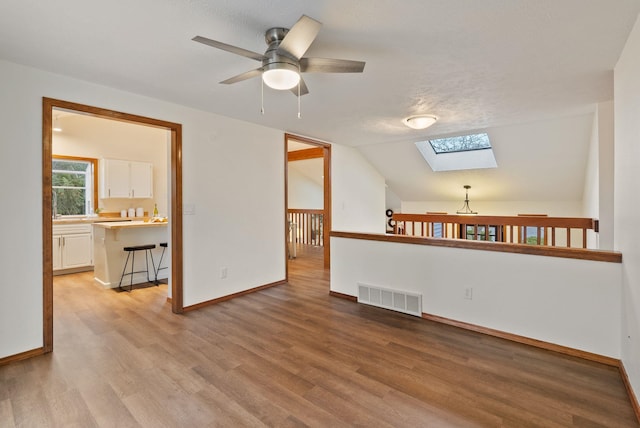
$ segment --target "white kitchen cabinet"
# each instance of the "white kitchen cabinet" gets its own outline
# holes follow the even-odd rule
[[[52,263],[53,271],[57,270],[62,269],[62,236],[53,234],[53,239]]]
[[[151,163],[143,162],[130,162],[130,176],[131,198],[153,198],[153,167]]]
[[[153,165],[147,162],[131,161],[111,159],[103,159],[100,163],[100,179],[101,177],[100,196],[102,199],[109,198],[149,198],[153,197]]]
[[[53,246],[53,258],[52,262],[54,271],[67,269],[71,269],[89,267],[93,266],[93,258],[92,229],[90,224],[77,224],[72,225],[53,225]]]

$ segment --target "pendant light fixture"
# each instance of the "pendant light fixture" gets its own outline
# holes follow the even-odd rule
[[[472,187],[469,185],[464,185],[465,193],[465,198],[463,207],[461,209],[457,211],[457,214],[464,215],[474,215],[479,213],[472,211],[469,205],[469,203],[468,190]]]

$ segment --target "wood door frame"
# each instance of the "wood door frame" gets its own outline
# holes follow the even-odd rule
[[[288,281],[288,257],[287,253],[288,239],[288,166],[289,159],[288,150],[289,139],[321,148],[322,148],[323,158],[323,171],[324,175],[323,186],[324,209],[323,222],[324,262],[324,268],[330,269],[330,243],[331,221],[331,144],[309,138],[296,135],[295,134],[285,133],[284,138],[285,182],[285,250],[286,270],[286,278]]]
[[[171,184],[171,213],[170,217],[171,233],[171,268],[171,286],[172,294],[171,299],[172,311],[178,314],[183,312],[183,265],[182,190],[182,124],[175,123],[66,101],[43,97],[42,115],[42,214],[43,246],[42,250],[43,258],[43,349],[45,353],[53,351],[53,279],[52,256],[52,172],[51,168],[52,154],[53,108],[69,110],[102,118],[165,129],[170,132],[171,156],[170,170]]]

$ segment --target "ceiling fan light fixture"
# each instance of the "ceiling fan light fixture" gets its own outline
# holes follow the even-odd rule
[[[289,90],[295,87],[300,82],[300,74],[295,66],[287,63],[268,64],[263,72],[262,77],[265,84],[270,87],[277,90]]]
[[[432,115],[417,115],[411,116],[403,119],[403,123],[407,126],[413,129],[419,129],[417,130],[425,129],[433,125],[437,121],[437,117]]]

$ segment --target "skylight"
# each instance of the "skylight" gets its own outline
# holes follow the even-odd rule
[[[489,138],[486,133],[479,134],[465,135],[422,141],[415,143],[419,151],[434,172],[442,171],[496,168],[497,164]]]
[[[451,137],[429,140],[431,146],[436,154],[460,152],[487,149],[491,149],[491,145],[488,136],[485,132],[480,134],[475,134]]]

